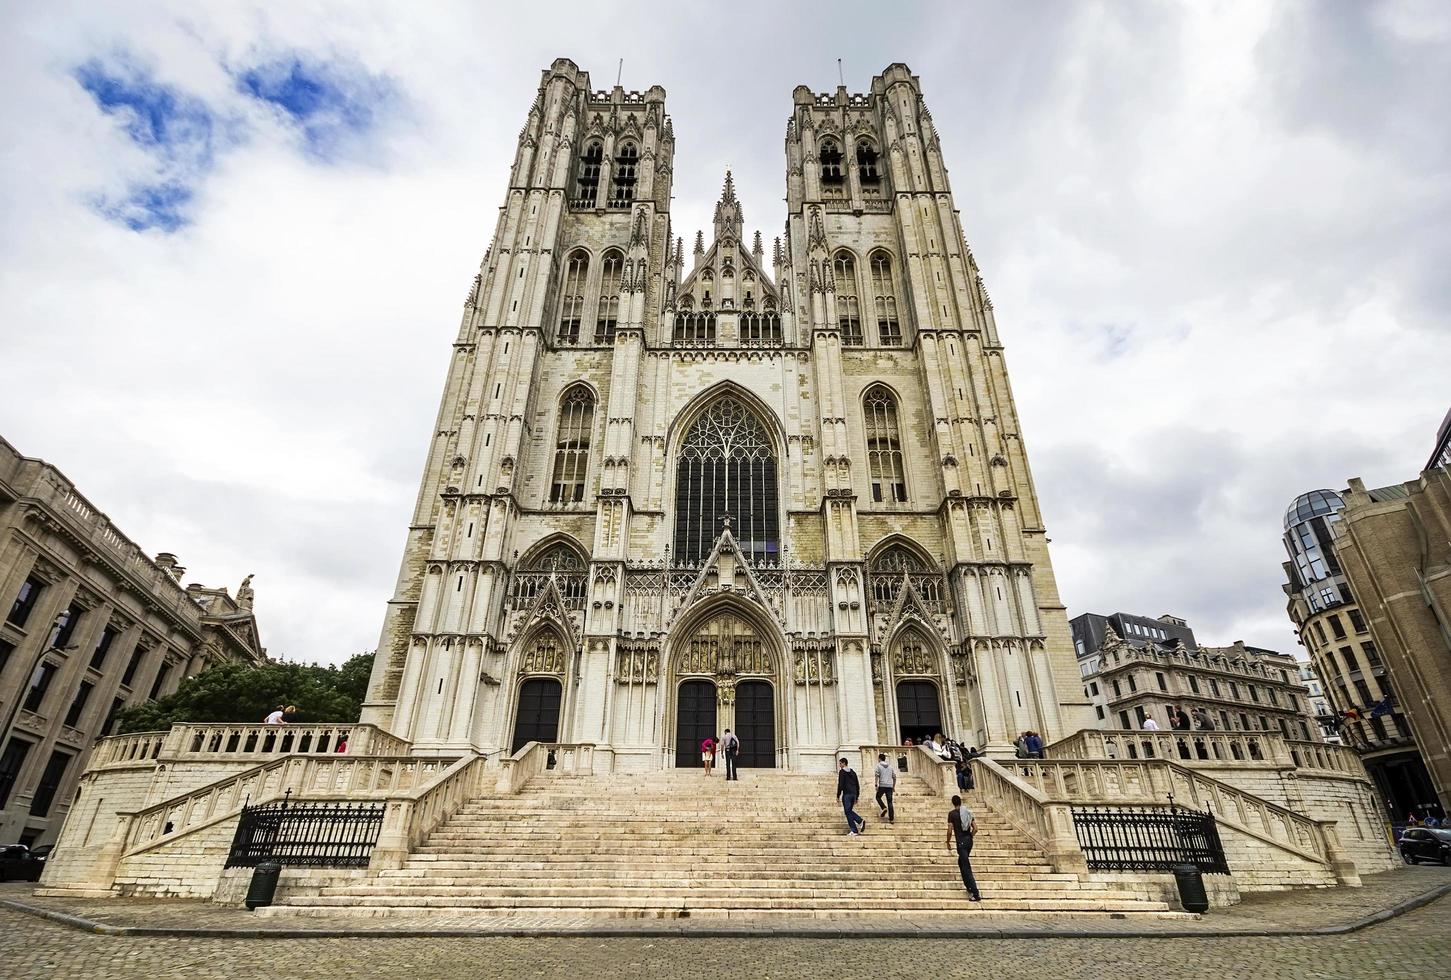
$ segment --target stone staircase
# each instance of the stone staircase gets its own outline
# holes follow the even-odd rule
[[[764,916],[917,915],[928,913],[1176,914],[1139,882],[1090,880],[1054,872],[1042,853],[1001,817],[969,797],[980,826],[972,862],[985,902],[969,903],[945,836],[947,804],[911,775],[898,779],[896,824],[881,820],[870,797],[857,806],[870,825],[864,836],[847,836],[832,777],[755,769],[733,783],[689,769],[637,774],[577,775],[540,774],[515,796],[482,797],[469,802],[411,855],[403,866],[285,898],[269,914],[389,913],[540,912],[647,917],[735,918]]]

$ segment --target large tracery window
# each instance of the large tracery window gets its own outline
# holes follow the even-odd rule
[[[584,500],[584,495],[594,408],[594,395],[584,384],[577,384],[566,391],[561,401],[550,502],[556,504],[574,503]]]
[[[597,193],[603,161],[603,145],[595,140],[587,146],[581,155],[577,171],[574,203],[576,207],[591,208],[595,206]]]
[[[871,256],[870,263],[879,341],[882,346],[901,346],[902,336],[893,285],[890,259],[885,252],[877,251]]]
[[[869,470],[873,502],[904,502],[907,498],[895,397],[883,385],[876,385],[869,390],[864,401]]]
[[[589,261],[588,254],[582,251],[576,251],[569,256],[560,302],[561,310],[557,341],[561,345],[573,345],[579,342],[581,322],[583,317]]]
[[[711,347],[715,345],[716,337],[716,314],[709,311],[693,312],[686,310],[675,315],[674,322],[673,341],[676,346],[691,347]]]
[[[739,334],[741,347],[760,347],[779,346],[782,341],[780,316],[773,310],[769,309],[761,313],[750,311],[741,314],[739,320]]]
[[[728,515],[738,547],[753,562],[773,562],[779,559],[779,520],[776,460],[768,431],[758,417],[738,399],[726,395],[710,405],[687,433],[678,452],[674,552],[677,565],[696,566],[710,553]]]
[[[623,258],[619,252],[610,252],[603,259],[594,341],[597,344],[613,344],[617,328]]]
[[[627,207],[634,199],[637,180],[638,150],[634,143],[625,142],[615,158],[615,165],[611,180],[611,207]]]
[[[944,584],[942,575],[915,552],[901,544],[891,544],[869,560],[868,576],[874,612],[884,612],[893,608],[904,579],[910,580],[915,591],[932,612],[944,612]]]
[[[835,256],[833,269],[835,281],[838,320],[843,346],[863,346],[863,336],[854,257],[849,252],[841,251]]]

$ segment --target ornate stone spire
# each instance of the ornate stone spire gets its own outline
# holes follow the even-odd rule
[[[739,241],[743,222],[742,210],[736,197],[731,170],[726,170],[722,195],[715,208],[714,223],[714,234],[717,242],[727,238]]]
[[[694,249],[694,254],[698,257],[703,256],[705,249],[703,231],[697,229],[697,232]]]
[[[759,260],[763,253],[762,237],[760,231],[756,230],[754,234],[752,250],[757,259],[759,265]]]

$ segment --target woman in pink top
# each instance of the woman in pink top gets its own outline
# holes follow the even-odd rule
[[[702,741],[701,746],[703,768],[706,774],[710,775],[712,771],[715,754],[715,741],[713,736],[708,736]]]

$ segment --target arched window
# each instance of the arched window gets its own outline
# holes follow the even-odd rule
[[[844,250],[837,253],[834,260],[834,271],[837,311],[842,344],[846,346],[863,346],[863,336],[855,264],[852,254]]]
[[[615,167],[611,179],[611,207],[627,207],[633,202],[637,180],[638,150],[633,142],[624,142],[615,158]]]
[[[594,339],[595,344],[613,344],[617,326],[623,257],[619,252],[611,252],[606,254],[603,260]]]
[[[870,264],[879,342],[882,346],[900,346],[903,341],[898,316],[890,259],[884,251],[877,251],[871,256]]]
[[[527,559],[511,576],[508,608],[523,609],[530,607],[552,577],[567,609],[584,609],[587,589],[587,559],[579,548],[560,540]]]
[[[822,141],[819,153],[822,183],[828,187],[841,185],[844,179],[843,168],[843,155],[837,143],[829,138]]]
[[[579,343],[580,329],[584,310],[589,261],[588,253],[577,249],[568,259],[560,301],[561,311],[557,340],[559,345],[573,345]]]
[[[596,201],[596,197],[603,161],[603,145],[597,141],[592,141],[585,147],[578,164],[574,202],[577,207],[594,208]]]
[[[863,139],[856,144],[856,160],[859,181],[863,186],[870,185],[876,185],[880,179],[878,168],[878,154],[869,140]]]
[[[555,456],[550,496],[550,502],[556,504],[581,502],[584,496],[594,409],[594,397],[588,386],[577,384],[568,389],[562,397],[558,424]]]
[[[674,321],[674,343],[679,346],[691,347],[695,346],[706,347],[714,346],[716,338],[716,313],[706,311],[695,313],[686,311],[677,314]]]
[[[942,575],[911,549],[899,543],[894,543],[883,549],[868,561],[869,586],[874,611],[883,612],[891,609],[900,591],[904,578],[910,580],[914,589],[932,612],[943,612],[944,585]]]
[[[676,564],[693,567],[707,557],[728,516],[739,548],[752,562],[773,562],[779,559],[779,521],[776,461],[768,430],[752,410],[735,397],[725,396],[710,404],[685,435],[678,451],[674,550]]]
[[[869,390],[864,400],[866,437],[872,500],[879,503],[885,501],[902,502],[907,499],[903,462],[899,434],[896,400],[886,386],[876,385]]]

